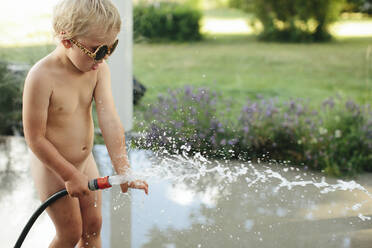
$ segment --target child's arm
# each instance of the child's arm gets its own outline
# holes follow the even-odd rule
[[[71,196],[78,197],[83,195],[87,195],[89,191],[88,187],[88,178],[77,170],[74,165],[67,161],[58,151],[55,147],[45,136],[49,102],[52,92],[52,86],[50,81],[46,82],[38,75],[43,75],[34,68],[28,75],[25,81],[23,96],[23,122],[25,138],[29,146],[36,156],[47,166],[58,174],[64,180],[67,191]]]
[[[125,145],[125,140],[124,129],[115,107],[111,89],[111,81],[109,67],[104,61],[99,68],[97,83],[94,94],[99,124],[106,145],[112,162],[116,172],[119,174],[126,174],[130,169],[129,161],[128,160]],[[147,195],[148,191],[148,186],[146,182],[142,181],[137,181],[134,183],[121,185],[122,191],[127,193],[128,187],[140,189],[144,190]]]

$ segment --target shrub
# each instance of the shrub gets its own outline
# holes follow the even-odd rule
[[[313,164],[317,163],[322,164],[327,173],[336,175],[347,174],[351,174],[363,171],[371,171],[372,153],[371,155],[372,143],[372,112],[369,106],[360,106],[352,101],[345,101],[329,99],[323,102],[322,111],[320,114],[317,130],[314,134],[312,142],[307,142],[305,148],[309,159]]]
[[[22,116],[22,88],[24,77],[21,75],[16,74],[9,71],[7,63],[3,62],[0,62],[0,135],[10,135],[16,132],[22,133],[22,128],[21,124]]]
[[[243,10],[248,12],[252,12],[253,10],[253,1],[243,0],[229,0],[228,4],[230,8],[234,8]]]
[[[325,41],[329,40],[331,36],[328,30],[329,25],[336,20],[341,10],[342,4],[344,0],[308,0],[306,1],[300,0],[233,0],[235,5],[240,5],[244,10],[253,11],[255,18],[259,20],[263,25],[263,29],[259,36],[262,40],[277,41],[304,42],[312,42]]]
[[[133,25],[134,29],[134,37],[137,39],[143,37],[152,40],[194,41],[201,39],[200,27],[199,22],[202,16],[201,12],[187,5],[181,5],[176,3],[164,2],[151,4],[146,4],[142,3],[135,6],[133,14],[134,21]]]
[[[150,130],[145,137],[145,139],[140,141],[141,145],[153,149],[161,149],[173,152],[179,152],[182,148],[187,148],[190,153],[200,152],[209,156],[221,156],[228,152],[232,145],[237,142],[233,140],[228,140],[224,137],[232,136],[228,133],[227,122],[221,121],[217,115],[217,104],[220,98],[217,94],[203,88],[199,89],[195,91],[192,87],[187,86],[182,90],[169,91],[169,96],[160,95],[156,104],[145,113],[145,120],[151,121],[149,125],[143,126],[145,130]]]
[[[344,5],[343,11],[350,12],[359,12],[366,13],[371,15],[372,13],[372,0],[346,0],[345,7]]]
[[[325,100],[321,108],[317,111],[309,107],[308,103],[301,99],[284,102],[279,102],[274,99],[261,99],[254,101],[250,100],[244,105],[238,118],[232,118],[217,110],[221,109],[218,105],[226,107],[226,103],[222,97],[205,88],[197,90],[186,86],[184,90],[169,91],[169,96],[160,95],[158,100],[145,114],[145,123],[142,123],[143,137],[137,141],[137,146],[174,153],[186,152],[192,154],[199,152],[208,157],[250,160],[261,159],[281,161],[289,161],[294,164],[307,166],[334,175],[351,175],[363,171],[372,171],[372,156],[370,152],[372,148],[372,111],[370,106],[360,106],[351,101],[346,102],[338,98]],[[228,121],[232,119],[236,119],[236,122]]]

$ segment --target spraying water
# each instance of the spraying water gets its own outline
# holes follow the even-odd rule
[[[238,181],[244,181],[247,190],[263,190],[262,185],[269,183],[274,186],[271,190],[273,194],[277,194],[284,189],[291,191],[301,188],[305,190],[312,186],[318,195],[325,195],[334,192],[344,191],[355,192],[360,192],[366,195],[367,198],[347,208],[353,211],[359,211],[362,206],[372,199],[372,194],[364,187],[353,180],[347,181],[338,179],[334,182],[328,182],[324,176],[316,175],[311,172],[287,165],[282,165],[272,162],[267,164],[263,164],[258,161],[258,164],[254,164],[250,161],[244,162],[211,160],[198,153],[193,156],[189,156],[187,152],[190,148],[183,145],[183,151],[179,154],[169,154],[166,150],[160,153],[144,151],[131,152],[131,164],[135,166],[135,170],[126,176],[111,176],[109,180],[112,185],[117,185],[127,181],[132,181],[139,179],[157,183],[165,181],[175,184],[182,185],[187,184],[190,189],[201,183],[207,186],[213,187],[215,192],[222,192],[228,187]],[[371,219],[362,213],[358,213],[358,217],[363,221],[367,221]],[[213,178],[213,181],[206,182],[206,178]]]
[[[188,155],[188,147],[184,146],[182,151],[178,154],[134,150],[129,152],[130,163],[133,168],[133,176],[137,179],[146,180],[149,184],[149,197],[135,191],[128,196],[117,194],[113,195],[114,211],[121,211],[128,208],[128,197],[130,197],[132,221],[131,228],[133,242],[131,247],[154,247],[158,246],[171,247],[221,247],[315,247],[363,247],[363,240],[371,240],[363,237],[365,230],[370,227],[371,216],[370,205],[372,199],[369,180],[343,180],[327,177],[319,173],[292,166],[287,161],[285,165],[273,162],[269,163],[253,163],[249,161],[211,160],[199,153],[192,156]]]

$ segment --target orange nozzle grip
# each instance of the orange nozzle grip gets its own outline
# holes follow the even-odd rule
[[[99,189],[104,189],[109,188],[113,185],[110,184],[108,178],[109,180],[109,176],[105,176],[107,177],[97,178],[97,185]]]

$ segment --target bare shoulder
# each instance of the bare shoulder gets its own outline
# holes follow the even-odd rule
[[[103,61],[101,65],[99,67],[97,80],[98,82],[103,81],[111,80],[110,79],[110,70],[108,65],[106,61]]]
[[[115,110],[112,93],[111,87],[111,83],[110,70],[108,64],[104,61],[100,66],[100,68],[98,72],[97,82],[96,87],[94,91],[94,96],[96,104],[98,116],[102,116],[103,113],[104,114],[108,117],[108,113],[113,113]],[[106,111],[99,111],[101,110],[105,109],[104,110]]]
[[[53,81],[53,77],[56,66],[57,68],[55,61],[52,56],[48,55],[48,56],[42,59],[35,64],[29,71],[27,75],[25,80],[23,92],[23,96],[24,110],[28,110],[28,106],[39,106],[40,109],[48,106],[51,97],[53,93],[53,87],[54,89]]]
[[[32,66],[27,75],[25,81],[25,90],[28,88],[39,88],[39,90],[43,89],[43,91],[48,90],[52,90],[52,80],[51,80],[54,69],[56,67],[55,63],[51,57],[47,56],[42,59]]]
[[[94,96],[96,97],[100,95],[105,94],[104,92],[111,92],[111,81],[110,70],[108,64],[107,65],[106,61],[103,61],[101,65],[99,67],[97,77],[97,81],[96,86],[94,92]]]

